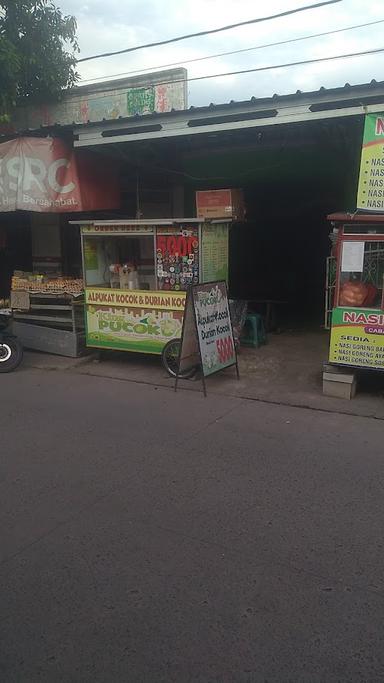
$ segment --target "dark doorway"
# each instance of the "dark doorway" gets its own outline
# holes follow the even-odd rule
[[[31,236],[30,219],[28,214],[21,212],[2,214],[0,222],[0,226],[5,237],[2,241],[3,248],[0,248],[0,298],[9,297],[12,274],[16,270],[32,271],[32,255]]]

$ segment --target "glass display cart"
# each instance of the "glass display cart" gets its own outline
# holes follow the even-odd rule
[[[334,251],[336,259],[336,283],[333,303],[329,357],[329,362],[336,365],[379,370],[384,370],[384,309],[383,290],[384,268],[384,214],[337,214],[327,216],[333,225],[335,241]]]
[[[129,351],[161,355],[168,342],[180,339],[187,287],[194,284],[228,279],[228,243],[230,220],[204,221],[196,219],[83,221],[74,223],[80,225],[85,286],[86,345],[93,348]]]

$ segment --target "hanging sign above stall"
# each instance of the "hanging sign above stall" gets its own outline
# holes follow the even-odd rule
[[[120,202],[119,189],[116,168],[108,167],[108,161],[101,167],[94,163],[94,159],[87,153],[77,153],[65,142],[57,138],[44,138],[23,137],[0,144],[0,212],[23,210],[35,212],[65,213],[117,208]]]
[[[214,283],[198,284],[188,289],[184,317],[179,362],[179,368],[180,374],[200,364],[202,371],[204,392],[206,396],[205,378],[231,366],[236,366],[237,375],[239,379],[238,365],[228,301],[226,282],[212,282]],[[175,389],[177,389],[177,377],[176,379]]]
[[[380,212],[384,211],[384,113],[367,114],[365,120],[358,187],[357,208],[367,211]]]

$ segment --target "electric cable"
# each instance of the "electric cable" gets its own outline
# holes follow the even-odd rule
[[[234,55],[251,51],[284,45],[311,39],[321,37],[332,35],[361,28],[363,28],[382,23],[384,23],[384,19],[366,23],[314,34],[304,36],[276,42],[259,45],[242,49],[219,53],[181,61],[124,72],[117,73],[109,75],[86,79],[84,79],[83,85],[90,83],[107,79],[115,78],[133,75],[137,75],[177,66],[184,66],[184,65],[221,57]]]
[[[377,48],[375,49],[326,57],[316,58],[308,60],[302,60],[295,62],[291,62],[239,70],[193,77],[185,79],[178,79],[155,82],[154,86],[160,86],[181,83],[185,84],[193,82],[229,76],[239,75],[251,73],[262,72],[280,69],[319,63],[357,57],[367,56],[384,52],[384,48]],[[92,99],[95,101],[107,98],[120,97],[120,93],[111,93],[107,92]]]
[[[75,60],[79,63],[96,59],[114,56],[124,54],[143,49],[160,46],[198,37],[230,30],[240,27],[268,21],[288,16],[305,11],[319,8],[338,3],[344,0],[323,0],[322,2],[288,10],[277,14],[257,18],[232,24],[218,28],[196,32],[197,33],[188,34],[164,40],[110,52],[93,55]]]

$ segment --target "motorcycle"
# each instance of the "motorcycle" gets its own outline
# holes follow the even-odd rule
[[[0,309],[0,373],[10,372],[17,368],[21,362],[23,357],[23,348],[21,343],[17,337],[10,332],[9,327],[12,317],[12,312],[7,309]]]

